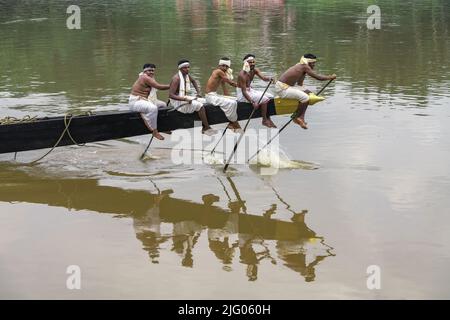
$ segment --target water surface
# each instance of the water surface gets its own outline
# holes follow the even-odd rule
[[[246,53],[253,52],[263,73],[278,76],[306,51],[318,55],[317,71],[337,74],[339,79],[324,92],[327,100],[308,109],[309,131],[290,125],[282,134],[279,143],[290,159],[305,165],[295,169],[280,169],[276,175],[262,176],[258,166],[234,165],[226,176],[218,164],[173,164],[171,147],[188,150],[194,145],[179,145],[169,139],[152,144],[151,157],[143,162],[138,159],[148,141],[148,136],[57,149],[41,163],[32,167],[19,165],[43,155],[44,150],[23,153],[0,155],[0,298],[14,298],[287,299],[316,298],[449,298],[450,238],[449,234],[450,154],[450,91],[450,5],[448,1],[378,1],[382,16],[381,30],[367,30],[367,1],[80,1],[82,30],[66,29],[68,1],[34,1],[31,9],[27,1],[3,1],[0,5],[0,116],[55,115],[92,111],[125,109],[130,87],[145,62],[157,63],[157,79],[164,84],[176,71],[176,62],[185,56],[191,60],[193,74],[203,86],[221,56],[230,56],[236,74]],[[66,267],[79,264],[82,271],[82,290],[66,290]],[[367,266],[379,265],[382,275],[381,290],[366,289]],[[288,120],[287,116],[272,118],[279,127]],[[309,79],[307,85],[316,90],[322,84]],[[226,134],[226,144],[233,144],[233,134]],[[261,129],[259,120],[253,120],[250,127]],[[220,145],[216,158],[226,158]],[[195,151],[191,155],[201,160],[202,152]],[[160,99],[167,99],[167,92],[159,92]],[[255,87],[264,88],[264,83],[256,80]]]

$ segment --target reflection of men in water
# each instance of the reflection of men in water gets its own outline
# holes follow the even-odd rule
[[[181,265],[187,267],[193,267],[193,256],[192,251],[200,236],[201,235],[202,227],[201,225],[194,221],[181,221],[173,223],[173,235],[172,239],[173,243],[172,251],[174,251],[182,256],[182,260]]]
[[[238,218],[239,208],[237,208],[237,212],[231,212],[228,216],[228,218],[225,223],[221,228],[208,228],[208,234],[209,248],[213,251],[215,255],[224,265],[223,269],[227,271],[231,271],[231,267],[228,265],[231,265],[234,255],[235,248],[238,246],[236,242],[230,245],[230,237],[233,235],[238,233]],[[219,201],[219,197],[212,195],[203,195],[203,201],[206,206],[211,206],[215,202]]]
[[[159,253],[160,245],[168,240],[171,236],[161,236],[161,230],[160,203],[165,196],[174,192],[171,190],[165,190],[160,193],[154,197],[154,203],[152,207],[147,211],[143,217],[137,217],[134,221],[134,227],[136,231],[136,237],[141,241],[143,245],[145,250],[149,252],[149,256],[153,264],[154,263],[159,263],[158,259],[160,255]]]
[[[315,266],[321,261],[332,254],[329,251],[329,246],[324,255],[316,255],[312,261],[308,263],[307,255],[308,251],[312,256],[311,252],[315,249],[323,249],[323,240],[319,238],[313,237],[314,238],[301,239],[294,241],[277,241],[277,252],[279,257],[285,262],[284,265],[293,270],[299,273],[304,277],[306,282],[311,282],[315,280]],[[294,215],[291,220],[295,223],[304,224],[304,220],[307,210],[303,210],[303,211]],[[316,241],[320,241],[321,245],[315,244]]]
[[[293,270],[299,273],[304,277],[306,282],[311,282],[315,280],[315,265],[330,255],[324,255],[316,256],[312,262],[307,263],[307,249],[305,249],[306,241],[301,243],[294,241],[278,241],[277,246],[277,251],[280,258],[285,262],[284,265]],[[310,239],[313,241],[317,239]]]
[[[257,280],[258,266],[259,262],[265,258],[269,258],[274,265],[277,262],[271,257],[269,249],[264,245],[264,240],[260,239],[260,240],[255,239],[253,235],[239,233],[240,262],[246,264],[247,264],[247,268],[246,273],[249,281],[253,281]],[[263,247],[263,251],[258,251],[253,248],[257,245]]]

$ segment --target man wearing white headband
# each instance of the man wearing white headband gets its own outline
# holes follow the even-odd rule
[[[158,109],[167,105],[164,102],[157,99],[156,92],[158,90],[169,90],[169,85],[160,84],[154,79],[154,75],[156,67],[154,64],[145,64],[142,71],[133,86],[129,99],[129,104],[130,110],[140,113],[143,119],[145,124],[152,133],[154,137],[160,140],[164,140],[164,136],[160,135],[157,129],[157,123]]]
[[[300,58],[300,62],[290,68],[280,76],[279,80],[275,85],[275,93],[281,98],[294,99],[298,100],[297,116],[293,121],[299,125],[304,129],[308,128],[304,118],[308,105],[311,104],[310,99],[311,91],[306,88],[303,84],[306,74],[318,80],[322,81],[336,79],[336,75],[334,74],[329,76],[318,74],[313,71],[316,61],[316,56],[312,54],[306,54]]]
[[[189,60],[183,59],[178,62],[178,72],[173,77],[171,82],[169,91],[170,105],[178,111],[186,114],[197,112],[202,122],[203,130],[202,128],[202,133],[209,135],[213,135],[217,133],[217,131],[211,128],[208,122],[204,105],[207,101],[203,98],[201,98],[201,91],[196,81],[189,75],[190,65]],[[196,90],[197,94],[196,96],[190,96],[191,82]]]
[[[271,120],[267,115],[267,105],[270,99],[274,97],[269,93],[265,93],[260,102],[259,101],[262,95],[263,95],[263,91],[258,91],[251,88],[251,83],[256,75],[261,79],[266,82],[272,79],[261,74],[259,69],[255,68],[255,56],[252,54],[247,54],[244,58],[244,64],[242,69],[239,74],[238,79],[237,98],[238,102],[244,102],[251,103],[255,109],[261,108],[262,122],[263,125],[270,128],[276,128],[275,124]]]
[[[219,65],[212,73],[206,85],[206,93],[205,97],[207,102],[213,105],[219,106],[225,114],[227,118],[230,122],[228,128],[233,130],[236,132],[242,129],[237,121],[238,118],[237,113],[237,102],[236,98],[229,96],[227,84],[237,88],[237,83],[233,81],[232,69],[230,68],[231,64],[230,58],[224,57],[219,60]],[[224,95],[220,95],[216,92],[220,85],[222,87]]]

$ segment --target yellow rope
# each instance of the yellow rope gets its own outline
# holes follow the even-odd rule
[[[78,146],[84,146],[85,144],[86,143],[81,144],[76,141],[72,136],[69,129],[70,123],[73,117],[74,116],[69,114],[70,117],[69,122],[68,124],[67,121],[67,113],[64,118],[65,129],[66,129],[67,134],[73,143]],[[90,115],[89,112],[88,114]]]
[[[27,163],[21,163],[21,165],[32,165],[40,161],[50,154],[60,143],[66,133],[73,143],[79,146],[84,146],[85,144],[86,143],[81,144],[76,141],[72,136],[69,129],[72,120],[74,116],[70,114],[66,114],[64,117],[64,125],[65,127],[60,136],[52,148],[42,156],[37,159]],[[91,115],[93,113],[89,112],[88,111],[87,115]]]
[[[37,159],[27,163],[24,164],[28,165],[32,165],[40,161],[50,154],[59,144],[63,138],[65,134],[68,130],[73,117],[72,115],[68,114],[67,113],[64,117],[64,121],[65,127],[62,133],[52,148],[42,156]],[[69,117],[69,119],[67,122],[67,117]],[[72,139],[71,137],[72,141],[75,141]]]
[[[0,125],[8,125],[12,124],[21,123],[33,122],[37,120],[37,116],[33,116],[27,115],[22,118],[10,117],[8,117],[0,118]]]

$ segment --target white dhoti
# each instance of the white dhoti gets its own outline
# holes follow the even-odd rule
[[[274,97],[273,95],[267,92],[264,95],[262,99],[261,98],[263,91],[261,91],[255,90],[251,88],[247,88],[247,92],[253,102],[257,102],[260,101],[260,103],[265,103],[267,102]],[[245,97],[242,92],[241,88],[237,88],[237,101],[240,102],[249,102]]]
[[[158,106],[154,103],[142,97],[134,95],[130,95],[129,100],[129,107],[131,111],[142,113],[141,114],[143,118],[152,130],[157,128],[157,124]]]
[[[297,85],[293,86],[290,86],[282,82],[278,81],[277,81],[275,85],[275,91],[277,95],[281,98],[292,99],[298,100],[299,102],[304,103],[309,101],[309,95],[305,92],[307,89],[306,87]]]
[[[184,113],[191,113],[198,112],[203,106],[206,102],[207,101],[203,98],[195,98],[197,99],[193,100],[189,103],[186,101],[182,101],[178,100],[170,99],[170,105],[178,111]],[[193,99],[196,97],[188,97]]]
[[[205,99],[206,97],[206,102],[213,105],[219,106],[229,121],[233,122],[237,121],[238,118],[237,113],[237,103],[236,99],[233,98],[220,95],[215,92],[211,92],[207,94],[206,93]]]
[[[150,101],[158,107],[158,109],[160,108],[167,107],[167,106],[166,102],[156,99],[157,100],[152,100]]]
[[[148,97],[148,100],[157,106],[158,108],[162,108],[167,106],[167,104],[163,101],[159,100],[157,97],[157,89],[153,88],[152,87]]]

